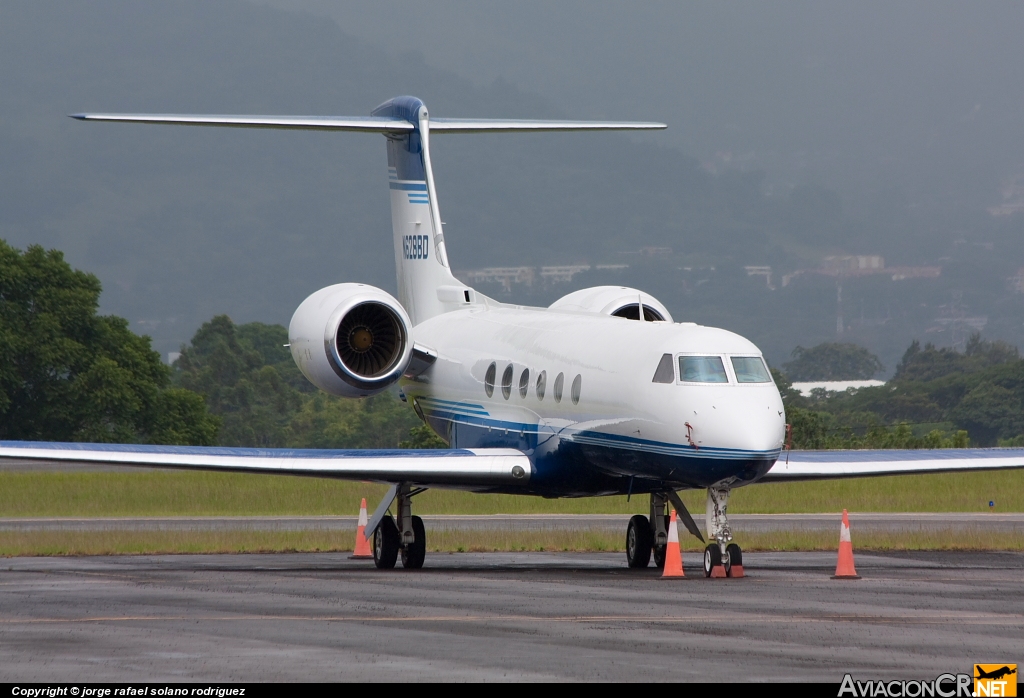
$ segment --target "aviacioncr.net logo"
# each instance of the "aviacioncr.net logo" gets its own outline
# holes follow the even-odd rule
[[[849,674],[845,675],[838,693],[838,697],[849,696],[856,698],[877,698],[881,697],[904,698],[972,698],[972,676],[968,674],[953,674],[945,673],[930,681],[918,680],[898,680],[886,681],[876,680],[858,681]]]

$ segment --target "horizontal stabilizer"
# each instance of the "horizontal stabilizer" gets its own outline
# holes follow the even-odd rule
[[[542,120],[469,119],[443,118],[430,118],[429,125],[431,133],[458,133],[491,132],[497,133],[567,131],[624,130],[658,130],[667,128],[667,124],[651,122],[576,121]]]
[[[160,114],[82,113],[69,115],[77,120],[94,121],[251,128],[392,133],[412,132],[417,126],[407,120],[388,117],[332,117],[298,116]],[[580,121],[477,119],[452,119],[441,118],[428,120],[431,133],[464,133],[485,132],[498,133],[564,131],[626,130],[646,130],[667,128],[666,124],[642,122]]]
[[[410,122],[399,119],[372,117],[344,117],[229,115],[149,114],[81,113],[69,115],[73,118],[85,121],[125,122],[138,123],[209,126],[278,129],[342,131],[348,131],[380,133],[396,133],[412,131],[415,127]]]
[[[532,470],[529,460],[522,452],[512,449],[354,450],[270,449],[39,442],[0,441],[0,458],[41,460],[55,462],[95,464],[297,475],[342,479],[474,487],[524,485],[529,481]]]
[[[1024,448],[986,448],[982,449],[865,450],[803,451],[793,451],[789,456],[788,462],[782,457],[759,482],[815,480],[941,472],[1024,468]]]

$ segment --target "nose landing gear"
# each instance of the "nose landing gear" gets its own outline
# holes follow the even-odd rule
[[[705,576],[715,578],[740,578],[744,576],[741,547],[734,543],[727,517],[728,500],[731,488],[724,486],[708,487],[707,492],[706,522],[708,537],[713,541],[705,548],[704,561]]]

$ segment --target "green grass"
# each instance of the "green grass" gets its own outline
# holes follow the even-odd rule
[[[57,531],[0,532],[0,556],[234,553],[287,552],[351,552],[355,534],[324,531],[261,531],[239,530],[195,531],[149,531],[106,530],[94,532]],[[463,552],[580,551],[623,552],[624,536],[585,530],[531,531],[428,531],[428,549],[433,553]],[[879,550],[1024,550],[1024,534],[985,533],[971,528],[894,534],[853,534],[856,551]],[[741,542],[745,551],[835,551],[839,534],[830,532],[743,533]],[[703,549],[699,542],[688,536],[680,543],[684,551],[697,552]]]
[[[254,515],[356,515],[361,497],[366,497],[371,510],[385,489],[382,485],[297,477],[220,473],[159,471],[123,472],[0,472],[0,517],[92,517]],[[841,511],[965,512],[988,511],[988,501],[995,500],[997,512],[1024,512],[1024,471],[1012,471],[938,474],[802,483],[766,484],[735,489],[730,502],[731,513],[809,513]],[[416,497],[415,508],[417,514],[646,513],[648,496],[589,498],[551,500],[538,497],[475,494],[448,490],[430,490]],[[704,491],[682,492],[682,498],[695,516],[704,512]]]

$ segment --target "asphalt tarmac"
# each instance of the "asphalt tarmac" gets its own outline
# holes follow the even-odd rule
[[[375,571],[371,561],[349,561],[346,554],[319,554],[17,558],[0,560],[0,681],[272,681],[577,680],[738,681],[817,680],[838,683],[847,671],[857,679],[932,679],[944,672],[969,672],[974,662],[1024,663],[1024,553],[911,553],[855,556],[861,580],[833,580],[835,553],[766,553],[745,555],[747,579],[705,580],[697,555],[684,555],[686,579],[662,580],[655,569],[627,570],[623,554],[526,553],[428,554],[423,571]]]

